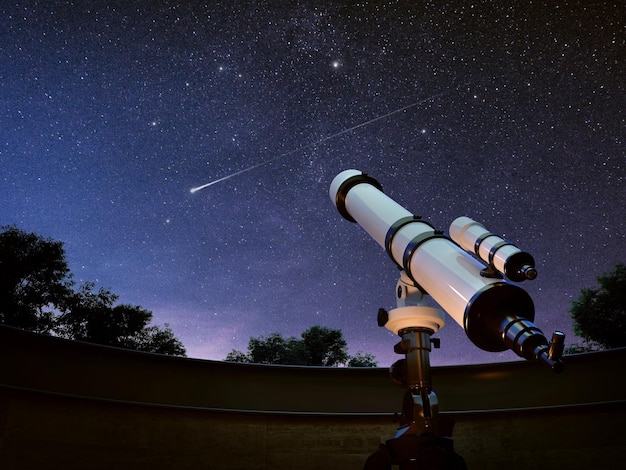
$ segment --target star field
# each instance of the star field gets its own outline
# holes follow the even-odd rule
[[[352,352],[371,352],[383,367],[394,361],[395,335],[375,326],[378,307],[394,308],[397,270],[382,249],[359,227],[342,219],[327,196],[332,177],[348,167],[365,171],[380,181],[388,195],[444,231],[457,216],[470,216],[532,254],[538,263],[539,278],[523,285],[535,300],[536,323],[547,335],[559,328],[575,343],[567,310],[582,288],[594,286],[595,278],[625,259],[624,51],[623,8],[616,2],[528,2],[522,6],[490,2],[363,2],[329,5],[322,2],[102,2],[16,2],[0,7],[0,225],[12,225],[63,241],[76,282],[94,281],[120,295],[120,301],[149,308],[157,324],[169,323],[192,357],[222,360],[231,349],[245,350],[249,338],[277,331],[291,337],[316,324],[342,329]],[[452,319],[440,333],[442,348],[431,355],[434,365],[516,359],[514,353],[485,353],[474,346]],[[225,180],[192,194],[189,190],[221,178]]]

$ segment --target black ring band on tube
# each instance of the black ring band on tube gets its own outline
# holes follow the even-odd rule
[[[484,240],[490,237],[495,236],[497,237],[497,235],[490,232],[488,232],[483,235],[477,238],[474,245],[474,253],[478,256],[479,256],[479,252],[480,246]]]
[[[401,228],[411,223],[417,222],[425,224],[430,227],[434,229],[434,227],[429,223],[421,220],[421,216],[417,215],[413,215],[398,219],[388,230],[385,239],[385,249],[388,254],[392,260],[398,267],[402,269],[402,265],[399,263],[397,263],[393,257],[391,249],[394,237]]]
[[[425,242],[434,238],[447,238],[439,231],[433,230],[433,231],[424,233],[413,238],[406,247],[403,257],[403,269],[408,276],[423,293],[427,293],[419,284],[413,276],[410,270],[410,265],[411,259],[415,251]]]
[[[493,259],[497,251],[504,246],[516,246],[511,243],[503,240],[501,242],[494,244],[489,253],[488,259],[488,263],[493,266]]]
[[[346,219],[352,222],[356,222],[346,209],[345,201],[348,193],[355,185],[362,183],[369,183],[383,193],[382,187],[378,181],[364,173],[353,176],[345,180],[340,186],[337,191],[335,203],[340,214]]]

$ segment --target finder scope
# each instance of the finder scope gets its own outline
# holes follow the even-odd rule
[[[481,273],[487,266],[429,223],[416,216],[384,194],[381,186],[375,179],[360,171],[352,169],[341,172],[330,184],[330,197],[342,216],[348,220],[357,223],[388,253],[391,258],[422,291],[430,295],[465,331],[470,340],[481,349],[494,352],[510,349],[524,359],[541,361],[557,372],[563,368],[559,353],[562,349],[562,333],[554,334],[556,345],[550,344],[539,328],[534,325],[534,304],[528,293],[520,287],[505,280],[482,276]],[[468,220],[464,219],[458,223],[461,241],[468,245],[473,239],[474,245],[482,235],[477,236]],[[515,254],[510,249],[503,251],[502,262],[495,249],[493,258],[497,269],[502,269],[509,279],[515,279],[515,275],[510,276],[506,266]],[[526,266],[534,266],[534,261],[522,263],[521,270],[526,272],[526,279],[533,278],[532,270]],[[488,239],[483,236],[483,243]]]
[[[518,282],[535,279],[537,275],[534,258],[528,253],[522,251],[511,243],[504,240],[497,235],[489,231],[481,224],[468,217],[463,216],[454,220],[450,226],[449,232],[452,239],[467,251],[474,253],[485,262],[514,282]]]

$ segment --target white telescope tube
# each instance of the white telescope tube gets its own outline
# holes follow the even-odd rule
[[[376,180],[357,170],[345,170],[335,177],[330,186],[330,198],[344,218],[361,225],[420,288],[431,296],[466,332],[471,341],[480,348],[489,351],[501,351],[509,348],[525,359],[539,359],[554,369],[560,366],[548,357],[549,345],[543,334],[532,322],[534,318],[534,305],[529,295],[520,287],[502,280],[482,277],[479,272],[486,266],[419,217],[415,216],[383,193],[380,185]]]
[[[456,322],[467,330],[466,313],[477,300],[479,295],[494,296],[489,292],[495,287],[512,291],[510,295],[517,297],[517,304],[525,306],[524,317],[534,318],[534,307],[530,298],[526,292],[497,279],[481,277],[480,272],[485,266],[450,240],[434,230],[431,225],[413,216],[410,212],[381,192],[380,187],[374,180],[357,170],[346,170],[338,175],[331,184],[329,195],[341,213],[345,212],[368,232],[381,247],[385,248],[392,258],[420,288],[429,294]]]
[[[489,231],[481,224],[468,217],[463,216],[456,219],[452,222],[449,230],[451,239],[468,251],[474,253],[481,259],[515,282],[520,282],[527,279],[531,280],[536,278],[537,274],[533,257],[528,253],[522,251],[514,245],[504,240],[497,235]]]

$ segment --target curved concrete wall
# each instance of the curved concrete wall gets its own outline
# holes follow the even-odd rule
[[[403,390],[391,384],[386,369],[348,369],[250,365],[167,357],[67,341],[0,326],[0,468],[97,468],[328,469],[361,468],[367,456],[396,431],[390,416],[400,408]],[[626,358],[626,349],[568,357],[565,373],[556,376],[538,365],[523,362],[435,368],[431,375],[443,412],[456,419],[455,446],[471,468],[610,468],[621,463],[626,440],[626,377],[620,372]]]

